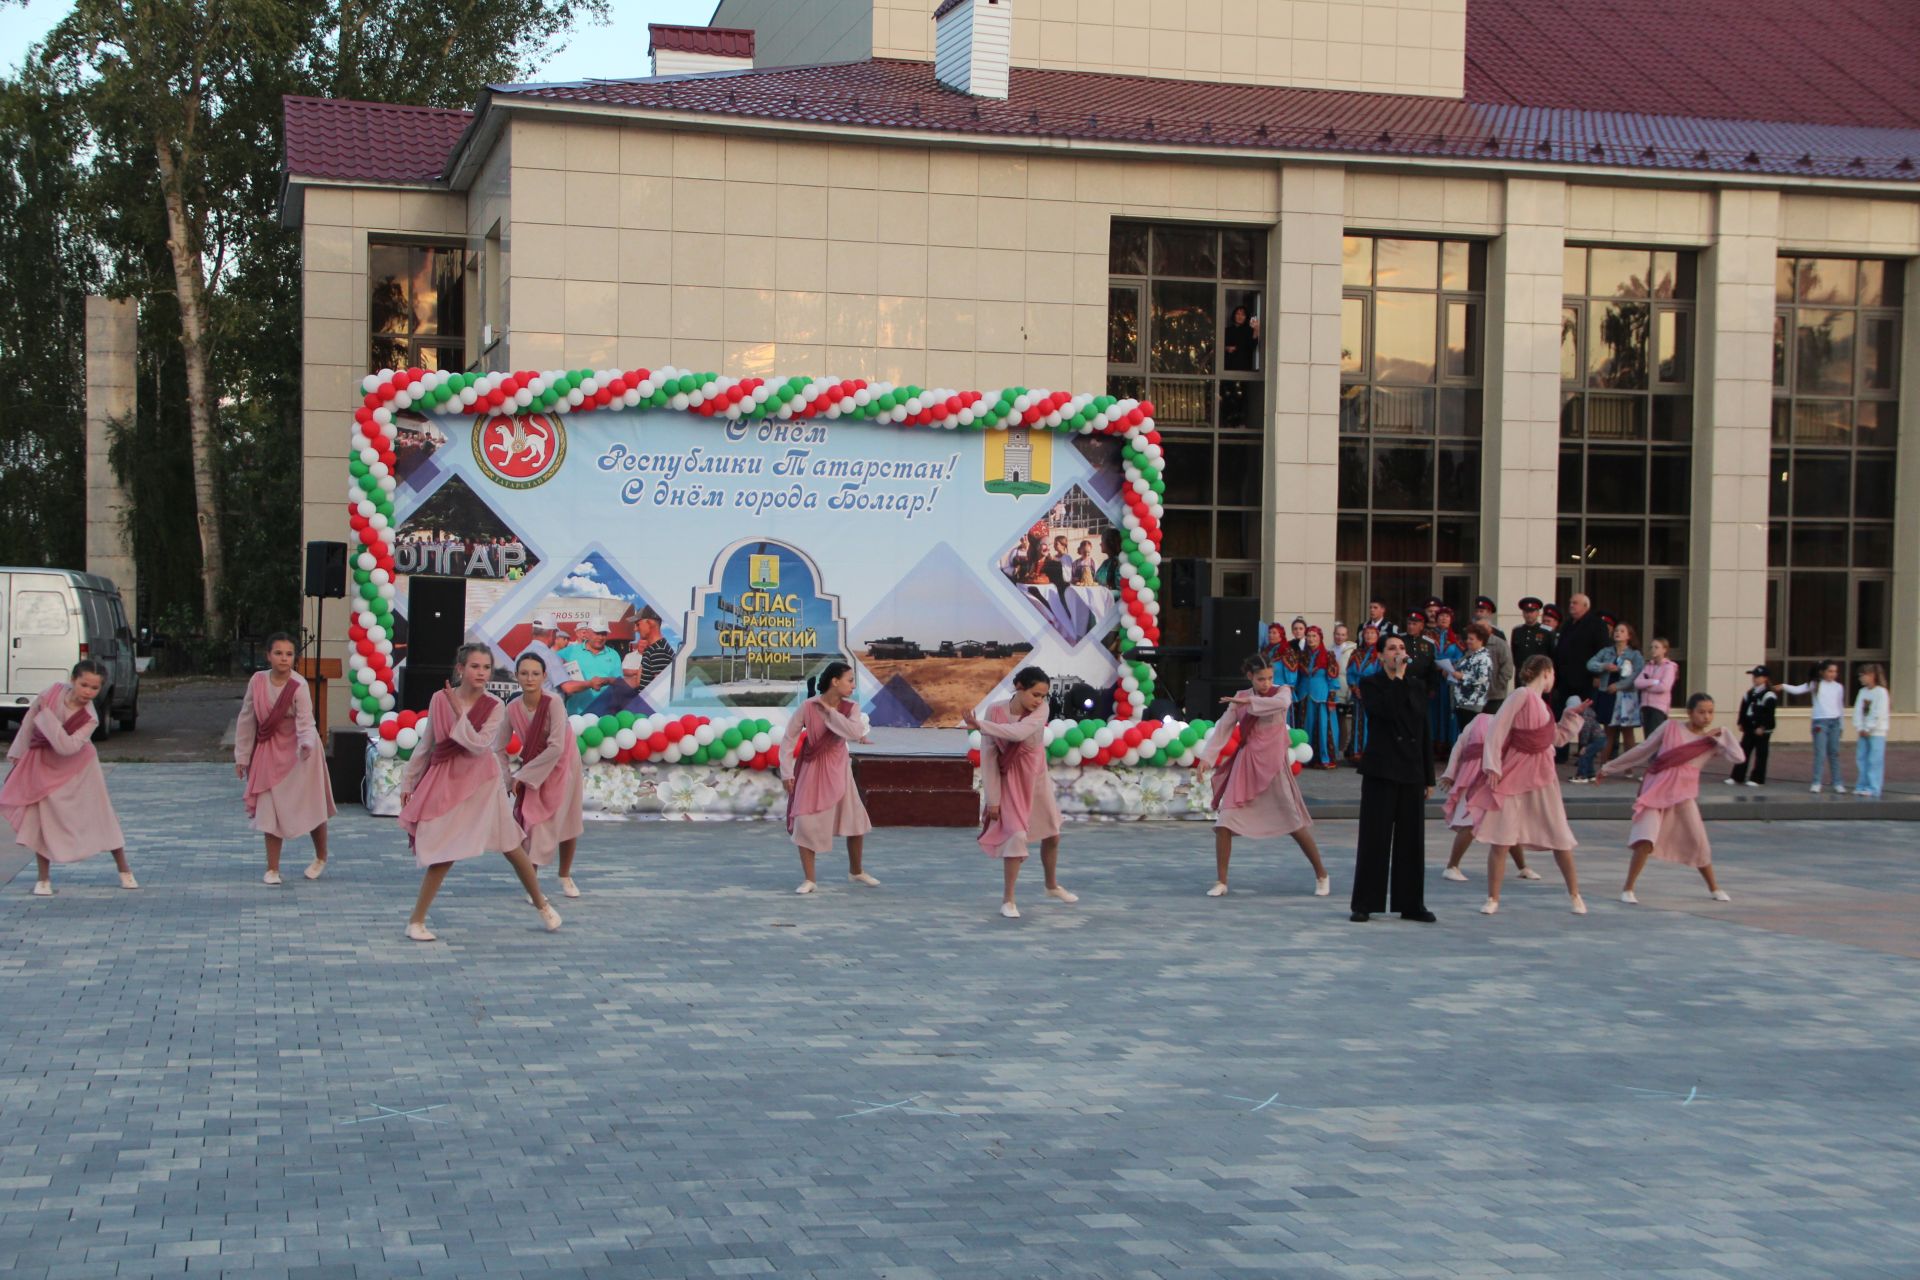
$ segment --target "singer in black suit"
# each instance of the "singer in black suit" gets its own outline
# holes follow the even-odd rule
[[[1367,726],[1367,748],[1358,767],[1362,782],[1356,870],[1351,901],[1351,921],[1364,923],[1375,913],[1391,908],[1410,921],[1433,922],[1435,917],[1424,904],[1424,805],[1435,783],[1434,764],[1426,685],[1408,674],[1409,656],[1404,639],[1395,637],[1383,641],[1383,671],[1361,681],[1358,691]]]

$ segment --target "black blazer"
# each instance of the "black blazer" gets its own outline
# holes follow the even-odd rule
[[[1362,775],[1406,785],[1433,787],[1435,780],[1433,747],[1428,716],[1428,692],[1424,684],[1410,675],[1398,681],[1381,672],[1363,679],[1358,687],[1367,725],[1367,744],[1357,771]]]

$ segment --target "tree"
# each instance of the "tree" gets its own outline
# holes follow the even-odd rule
[[[25,80],[0,80],[0,282],[0,445],[0,541],[0,563],[79,567],[83,560],[85,492],[84,298],[100,276],[86,236],[73,225],[69,213],[83,180],[74,162],[76,131],[59,113],[46,110],[48,87],[30,74]]]

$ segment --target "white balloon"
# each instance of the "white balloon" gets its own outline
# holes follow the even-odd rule
[[[709,745],[715,740],[716,734],[714,725],[710,723],[698,726],[692,736],[697,744],[701,746]]]
[[[769,750],[773,744],[772,735],[766,732],[755,733],[751,740],[751,747],[754,754],[760,754]]]
[[[728,749],[724,754],[721,761],[722,766],[728,768],[738,768],[741,762],[739,749]]]
[[[621,749],[615,740],[607,739],[601,742],[597,750],[600,758],[604,760],[610,760],[619,753]]]
[[[614,739],[619,750],[626,750],[632,748],[638,740],[635,730],[631,728],[623,728],[617,732]]]
[[[409,727],[398,730],[394,740],[401,749],[410,750],[419,744],[419,731],[415,728]]]
[[[388,687],[384,681],[378,680],[374,680],[369,686],[369,692],[372,696],[381,697],[388,693]]]
[[[377,741],[376,752],[382,759],[389,759],[395,757],[399,751],[396,742],[382,738]]]

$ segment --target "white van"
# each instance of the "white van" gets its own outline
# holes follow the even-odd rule
[[[107,670],[105,685],[95,708],[101,724],[95,736],[106,737],[115,721],[120,729],[133,730],[137,722],[139,686],[134,643],[117,586],[106,577],[69,570],[0,566],[0,643],[4,644],[5,665],[0,682],[0,718],[16,723],[39,694],[56,681],[68,680],[73,665],[82,657],[93,658]]]

